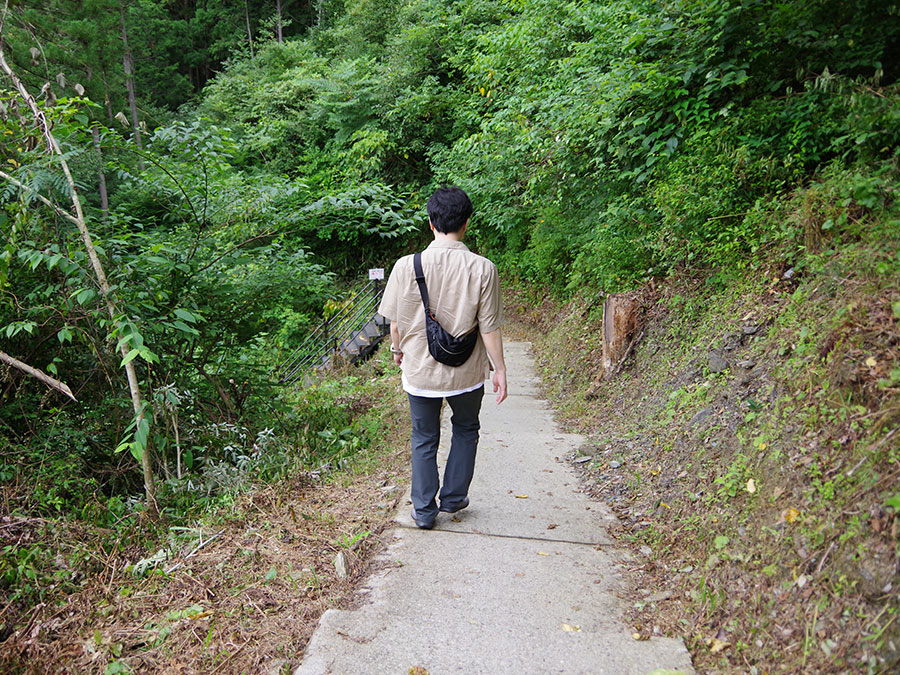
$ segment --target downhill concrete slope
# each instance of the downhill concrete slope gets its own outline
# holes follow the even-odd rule
[[[470,490],[471,507],[454,515],[440,514],[434,531],[417,530],[409,517],[410,504],[402,499],[391,544],[381,556],[382,568],[365,581],[354,610],[327,610],[309,644],[297,675],[407,675],[538,673],[646,675],[655,671],[693,673],[688,653],[680,640],[656,638],[637,642],[622,617],[620,562],[625,554],[615,550],[605,528],[614,519],[604,507],[579,493],[576,476],[561,459],[581,442],[581,437],[558,432],[547,404],[539,396],[528,343],[506,343],[510,398],[498,407],[490,392],[485,396],[476,476]],[[445,410],[442,455],[449,444],[449,410]]]

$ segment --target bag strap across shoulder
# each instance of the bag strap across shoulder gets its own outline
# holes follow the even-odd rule
[[[424,307],[426,312],[430,312],[428,291],[426,286],[424,273],[421,261],[421,252],[416,252],[413,260],[416,279]]]

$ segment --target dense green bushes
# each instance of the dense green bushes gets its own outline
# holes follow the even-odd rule
[[[156,129],[140,152],[105,129],[104,162],[111,194],[108,215],[102,215],[97,202],[87,204],[94,243],[102,256],[119,314],[111,321],[74,226],[38,201],[37,195],[64,203],[72,196],[29,125],[9,122],[5,155],[12,172],[2,209],[5,236],[0,271],[0,328],[4,351],[70,384],[78,401],[65,403],[37,381],[5,368],[0,393],[0,448],[10,444],[0,487],[14,512],[107,519],[109,500],[116,504],[140,491],[140,477],[126,448],[150,453],[162,485],[157,506],[173,520],[197,513],[253,476],[276,477],[297,463],[304,447],[312,453],[303,460],[318,465],[335,453],[331,445],[365,447],[349,419],[335,422],[343,435],[329,446],[316,435],[298,436],[297,431],[329,416],[312,406],[291,423],[290,410],[306,404],[282,395],[274,384],[274,368],[320,320],[323,303],[339,294],[337,276],[351,280],[371,258],[374,243],[396,240],[411,227],[410,209],[385,187],[375,184],[328,194],[312,193],[302,180],[237,170],[242,151],[227,129],[198,120]],[[73,168],[89,167],[96,154],[82,125],[82,102],[69,100],[47,109]],[[136,363],[149,424],[136,427],[121,365],[128,359]],[[122,340],[129,345],[126,359],[116,352]],[[317,431],[329,430],[327,419]]]
[[[149,439],[165,474],[174,460],[175,427],[200,436],[207,424],[237,424],[255,434],[270,425],[270,368],[317,320],[337,281],[353,280],[367,267],[388,267],[399,254],[427,243],[422,202],[436,184],[450,180],[468,189],[476,205],[470,241],[512,275],[565,295],[577,289],[614,292],[685,265],[708,270],[721,282],[742,269],[748,254],[776,243],[786,266],[802,266],[804,250],[820,246],[865,204],[867,189],[885,192],[895,175],[900,137],[897,79],[900,60],[900,8],[868,0],[785,3],[768,0],[566,2],[502,0],[328,1],[283,43],[272,38],[272,22],[259,29],[252,46],[236,36],[227,63],[196,101],[183,101],[191,58],[207,67],[224,43],[193,45],[197,28],[215,19],[206,6],[196,8],[189,31],[173,30],[159,46],[135,37],[136,48],[159,58],[184,37],[175,70],[138,71],[137,94],[154,110],[190,103],[145,130],[143,147],[90,120],[114,111],[76,98],[41,97],[72,165],[125,322],[114,331],[76,235],[67,221],[38,202],[38,193],[64,205],[71,195],[54,162],[42,155],[40,139],[18,114],[11,95],[4,94],[2,162],[22,189],[7,181],[1,196],[0,329],[6,351],[74,384],[80,401],[50,415],[66,430],[87,419],[86,451],[72,432],[63,443],[84,470],[131,434],[120,359],[111,347],[126,338],[155,415]],[[771,198],[849,168],[857,177],[848,183],[848,209],[795,223],[765,218]],[[46,394],[36,384],[9,377],[0,397],[4,435],[13,442],[49,447],[41,424]],[[110,64],[105,44],[85,38],[83,17],[65,23],[36,7],[27,17],[63,34],[46,64],[63,69],[59,93],[70,93],[82,67],[64,55],[80,45],[98,66]],[[125,17],[139,27],[182,20],[152,2]],[[344,419],[307,437],[323,453],[341,445]],[[108,214],[101,213],[98,173],[102,168],[109,188]],[[111,494],[130,487],[118,478],[99,487]],[[263,11],[254,5],[246,19],[261,27]],[[6,24],[25,36],[20,14]],[[92,81],[86,92],[100,102],[99,82]],[[214,443],[216,460],[227,459],[223,443]],[[28,54],[16,46],[13,60],[25,64]],[[98,128],[100,155],[94,145],[89,124]]]
[[[513,274],[550,284],[560,292],[586,284],[612,291],[683,264],[710,266],[727,264],[758,245],[763,234],[741,220],[758,200],[791,190],[825,167],[894,160],[898,144],[896,65],[900,53],[899,8],[862,0],[854,3],[698,2],[517,2],[411,0],[378,10],[395,16],[396,26],[386,32],[361,3],[348,3],[348,12],[301,43],[269,46],[256,60],[237,62],[210,87],[204,106],[214,117],[257,120],[252,111],[262,102],[261,125],[291,125],[299,152],[286,158],[286,169],[322,188],[364,180],[388,183],[416,201],[437,182],[454,181],[472,192],[478,207],[472,230],[480,246]],[[271,90],[296,92],[288,109],[271,104]]]

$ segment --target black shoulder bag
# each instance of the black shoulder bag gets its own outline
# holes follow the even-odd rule
[[[430,309],[428,293],[421,261],[421,253],[415,253],[414,258],[414,267],[417,281],[425,312],[426,332],[429,351],[433,358],[439,362],[449,366],[460,366],[469,358],[473,351],[477,342],[478,332],[477,326],[469,332],[459,337],[454,337],[441,326]]]

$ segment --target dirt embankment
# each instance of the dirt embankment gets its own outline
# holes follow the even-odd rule
[[[547,391],[562,421],[591,439],[573,459],[595,497],[607,502],[620,517],[618,536],[636,549],[632,619],[638,631],[685,636],[699,672],[811,673],[892,672],[900,666],[900,555],[900,294],[897,237],[870,244],[858,243],[819,258],[802,272],[759,264],[716,288],[697,275],[677,274],[658,289],[648,286],[636,294],[642,306],[640,341],[615,377],[604,380],[600,347],[602,300],[581,298],[562,306],[512,292],[508,304],[520,330],[533,340]]]

